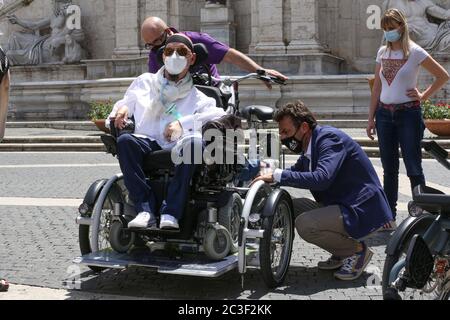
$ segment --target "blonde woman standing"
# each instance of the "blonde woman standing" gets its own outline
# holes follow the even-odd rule
[[[384,226],[384,230],[393,230],[396,226],[395,219],[397,210],[399,163],[399,146],[401,149],[404,162],[412,189],[418,185],[426,183],[422,167],[422,156],[420,143],[423,138],[425,128],[422,116],[421,102],[427,100],[443,87],[449,79],[449,73],[422,48],[410,39],[407,21],[404,14],[396,9],[389,9],[384,13],[381,24],[385,35],[386,44],[379,49],[376,61],[375,80],[370,107],[367,131],[367,136],[373,140],[376,132],[378,136],[381,157],[384,173],[384,188],[395,220]],[[423,67],[435,77],[435,82],[424,91],[420,92],[417,87],[419,68]]]
[[[4,52],[0,46],[0,143],[4,136],[6,120],[8,110],[9,90],[10,79],[9,72],[9,65],[8,60]]]

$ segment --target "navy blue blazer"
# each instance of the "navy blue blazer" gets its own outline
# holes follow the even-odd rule
[[[281,185],[294,188],[309,189],[317,201],[325,206],[340,205],[342,213],[344,225],[349,235],[356,239],[362,238],[375,231],[393,219],[387,199],[375,170],[368,157],[359,145],[345,133],[335,128],[328,126],[317,126],[312,135],[311,148],[311,173],[308,167],[304,167],[302,156],[290,170],[284,170],[281,179]]]

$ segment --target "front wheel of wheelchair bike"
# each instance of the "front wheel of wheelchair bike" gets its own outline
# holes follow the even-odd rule
[[[129,251],[133,246],[135,242],[136,237],[135,233],[125,229],[121,221],[114,221],[111,225],[110,230],[109,239],[112,249],[119,253],[125,253]]]
[[[404,291],[398,290],[400,289],[389,282],[390,275],[393,268],[401,259],[406,259],[408,249],[413,238],[417,234],[423,236],[433,221],[427,220],[423,220],[422,222],[415,226],[404,236],[404,240],[393,254],[388,254],[386,257],[382,277],[382,292],[384,300],[415,300],[434,299],[438,298],[440,284],[438,279],[432,274],[424,287],[420,289],[416,289],[407,287]],[[400,270],[399,275],[403,274],[405,271],[405,266]]]
[[[233,193],[225,206],[219,208],[218,216],[218,220],[219,224],[225,227],[229,231],[231,238],[231,242],[230,253],[233,254],[238,251],[238,243],[239,231],[241,215],[243,208],[243,203],[242,199],[239,194]]]
[[[232,243],[232,239],[229,231],[223,225],[217,225],[208,229],[205,236],[203,240],[203,246],[206,256],[211,259],[215,261],[219,261],[223,259],[229,255],[231,248]]]
[[[110,249],[111,247],[109,240],[109,235],[113,212],[114,204],[115,203],[122,201],[122,191],[118,185],[114,184],[109,191],[107,196],[101,206],[100,215],[93,213],[92,220],[93,220],[91,225],[79,225],[79,242],[81,254],[84,255],[99,251]],[[107,269],[102,267],[92,266],[87,266],[93,271],[97,273]],[[91,237],[97,237],[97,248],[91,248]],[[98,225],[98,230],[93,230],[96,224]],[[97,223],[93,222],[97,219]]]
[[[265,283],[270,288],[274,288],[279,286],[284,282],[289,266],[291,258],[294,236],[294,226],[293,215],[287,198],[283,196],[278,203],[273,216],[263,218],[262,225],[264,232],[264,236],[260,241],[260,270]]]

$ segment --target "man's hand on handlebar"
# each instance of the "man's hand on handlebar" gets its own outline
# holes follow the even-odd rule
[[[284,84],[284,82],[288,80],[288,77],[277,71],[272,69],[264,69],[265,72],[267,77],[272,78],[277,78],[275,79],[271,79],[271,81],[272,81],[279,84]],[[262,80],[267,87],[267,88],[271,90],[272,88],[272,86],[271,82]]]
[[[264,175],[261,175],[256,178],[251,182],[250,187],[254,185],[256,182],[261,181],[265,181],[263,182],[271,184],[275,182],[274,177],[272,173]]]

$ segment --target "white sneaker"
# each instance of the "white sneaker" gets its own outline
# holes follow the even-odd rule
[[[178,220],[174,217],[170,215],[164,214],[162,215],[161,216],[160,225],[160,229],[179,229],[179,227]]]
[[[128,223],[128,228],[146,228],[152,225],[156,224],[156,220],[155,216],[151,213],[147,212],[140,212],[135,219]]]

